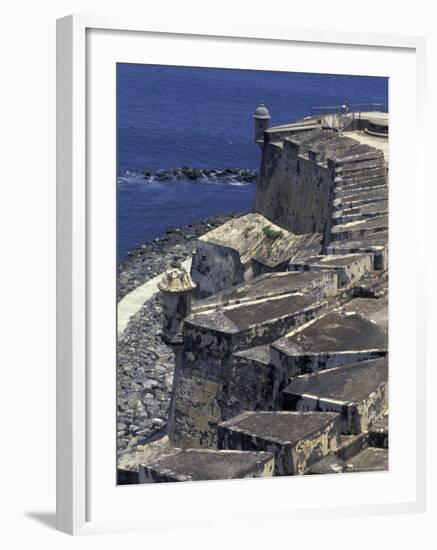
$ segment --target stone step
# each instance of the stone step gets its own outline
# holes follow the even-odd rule
[[[247,452],[223,450],[191,449],[176,449],[173,454],[165,455],[139,467],[139,483],[153,483],[234,479],[272,477],[274,465],[274,458],[272,453],[266,452]]]
[[[342,241],[349,240],[357,240],[364,236],[373,235],[383,232],[387,232],[388,226],[388,216],[380,216],[378,217],[373,217],[368,219],[349,222],[344,224],[336,224],[331,229],[331,237],[334,241],[338,240]]]
[[[344,472],[354,473],[361,472],[388,471],[388,450],[373,447],[369,447],[350,459],[345,465]]]
[[[355,298],[342,306],[342,311],[358,314],[370,320],[385,330],[388,330],[388,294],[386,294],[379,298],[372,297],[364,298]]]
[[[285,336],[271,344],[270,351],[270,360],[272,364],[285,370],[290,378],[296,376],[334,367],[353,363],[364,360],[372,359],[386,355],[387,349],[387,331],[361,315],[334,311],[291,331]]]
[[[367,277],[364,278],[357,283],[354,288],[354,293],[353,297],[366,298],[383,298],[388,296],[388,271],[380,271],[376,270]]]
[[[354,214],[346,216],[342,216],[342,212],[343,211],[339,210],[334,213],[332,224],[333,226],[336,225],[348,223],[357,221],[361,221],[371,219],[375,217],[380,217],[381,215],[388,214],[388,210],[381,207],[381,209],[373,214],[369,213],[370,214]]]
[[[342,187],[337,187],[334,192],[335,199],[339,199],[346,200],[350,197],[355,197],[379,190],[387,190],[386,182],[384,181],[378,184],[372,184],[368,185],[364,184],[355,188],[349,189],[345,189]]]
[[[339,445],[335,452],[335,454],[340,460],[344,461],[348,460],[359,453],[365,449],[369,446],[369,438],[368,433],[363,432],[357,435],[344,435],[340,437]]]
[[[198,313],[209,311],[214,309],[253,303],[264,300],[267,298],[275,298],[291,294],[301,293],[328,296],[334,295],[336,290],[334,277],[328,274],[314,273],[302,273],[288,272],[284,271],[275,273],[265,274],[204,299],[195,302],[192,308],[193,312]]]
[[[334,192],[334,200],[342,199],[343,201],[347,201],[351,197],[355,198],[363,195],[367,195],[370,193],[382,192],[387,191],[387,186],[386,182],[382,182],[377,185],[370,184],[370,185],[363,184],[362,186],[351,189],[343,189],[343,187],[337,187]]]
[[[325,296],[335,296],[338,288],[337,275],[335,271],[323,271],[319,272],[289,272],[268,274],[228,290],[218,295],[196,303],[190,316],[184,320],[184,335],[186,343],[193,342],[193,347],[201,347],[204,341],[209,353],[221,355],[268,343],[276,339],[294,327],[307,322],[326,307]]]
[[[207,308],[197,309],[184,320],[183,334],[184,341],[176,369],[169,433],[173,446],[187,448],[216,446],[217,432],[216,427],[220,421],[229,418],[233,412],[242,411],[230,390],[241,384],[244,392],[244,370],[240,379],[231,384],[231,372],[239,373],[233,355],[237,352],[271,343],[294,328],[323,313],[329,302],[312,294],[331,288],[333,293],[338,292],[336,272],[327,271],[318,273],[298,273],[270,274],[233,289],[233,293],[226,294],[226,300],[215,302],[211,297]],[[298,292],[298,288],[309,293]],[[247,373],[251,376],[249,367]]]
[[[345,191],[341,189],[335,190],[334,195],[334,202],[337,206],[339,200],[343,203],[348,201],[352,196],[354,201],[359,197],[364,196],[368,197],[369,193],[373,193],[373,194],[378,192],[383,193],[387,191],[387,186],[384,184],[381,185],[372,185],[369,187],[362,187],[358,189],[347,190]]]
[[[356,150],[360,145],[357,141],[347,137],[341,136],[335,132],[336,137],[328,141],[318,144],[311,144],[308,151],[309,158],[317,162],[323,162],[334,155],[345,151],[352,152]]]
[[[274,475],[279,476],[304,474],[308,467],[337,448],[340,430],[340,417],[337,413],[327,412],[316,412],[302,413],[277,411],[279,412],[245,412],[234,418],[219,425],[218,432],[219,448],[252,451],[264,451],[273,452],[275,459]]]
[[[334,225],[338,224],[345,223],[378,217],[385,214],[388,214],[388,201],[380,201],[376,203],[373,203],[350,209],[339,210],[333,213],[333,221]]]
[[[381,448],[388,449],[389,443],[389,434],[388,419],[388,415],[385,415],[372,424],[369,430],[369,441],[371,446]]]
[[[343,434],[358,434],[367,431],[370,425],[387,410],[388,394],[388,366],[387,357],[381,358],[327,370],[314,374],[300,376],[293,380],[283,392],[283,406],[284,410],[303,411],[331,411],[341,413],[341,429]]]
[[[369,254],[352,254],[350,255],[340,255],[318,256],[310,259],[304,262],[290,262],[289,267],[289,271],[323,271],[328,269],[335,270],[337,274],[338,286],[340,288],[348,287],[354,284],[373,270],[373,257]]]
[[[119,455],[117,462],[117,485],[135,484],[139,484],[139,469],[140,465],[156,459],[167,454],[175,453],[175,449],[170,447],[169,437],[165,436],[155,441],[144,445],[137,445],[125,451]]]
[[[362,205],[388,200],[388,188],[386,187],[384,188],[380,188],[368,191],[366,193],[362,193],[354,194],[344,198],[340,198],[334,199],[333,203],[334,207],[342,209],[347,209],[361,206]]]
[[[309,467],[306,472],[307,475],[317,475],[334,474],[343,473],[345,465],[344,461],[337,457],[336,454],[330,454]]]
[[[372,253],[374,257],[374,270],[386,270],[388,266],[388,232],[380,232],[374,235],[367,235],[355,240],[335,241],[331,242],[326,249],[326,254],[341,254],[364,253]]]
[[[242,350],[268,343],[284,334],[293,327],[298,326],[319,315],[326,307],[326,302],[313,296],[299,293],[294,293],[272,298],[268,298],[252,302],[194,313],[184,320],[184,340],[187,348],[200,349],[215,357],[221,357]]]
[[[381,156],[374,159],[368,160],[363,161],[350,164],[339,165],[335,166],[334,172],[336,176],[340,176],[344,175],[346,176],[363,172],[369,170],[384,168],[387,169],[387,165],[383,156]]]
[[[382,151],[378,149],[372,147],[365,144],[360,144],[354,151],[350,153],[346,151],[342,154],[337,154],[332,156],[332,160],[335,166],[339,166],[347,164],[353,164],[376,159],[382,159],[384,156]]]
[[[382,163],[376,166],[366,167],[361,167],[361,170],[357,171],[336,173],[336,178],[340,179],[344,184],[354,183],[355,182],[367,178],[371,179],[376,177],[387,176],[387,167]]]
[[[342,191],[345,193],[365,188],[369,190],[383,186],[387,186],[387,178],[383,176],[372,178],[361,178],[360,180],[353,183],[345,183],[339,179],[335,184],[335,192]]]
[[[359,205],[348,208],[344,208],[341,215],[348,216],[355,214],[373,214],[377,213],[381,211],[388,212],[388,200],[382,201],[376,203],[372,203]]]
[[[336,450],[309,467],[306,473],[310,475],[321,474],[332,474],[343,473],[348,463],[353,464],[354,458],[365,450],[369,448],[369,433],[362,433],[358,435],[349,435],[340,437],[338,448]],[[367,454],[368,460],[372,458],[373,452]],[[366,462],[365,454],[362,464]]]
[[[201,334],[209,333],[215,342],[211,342],[208,350],[212,350],[217,346],[223,345],[232,352],[267,343],[277,338],[276,334],[285,333],[291,327],[306,321],[326,306],[325,297],[335,295],[338,287],[337,274],[333,271],[323,271],[319,272],[289,272],[266,274],[206,299],[196,302],[193,307],[193,312],[185,321],[185,338],[196,338]]]

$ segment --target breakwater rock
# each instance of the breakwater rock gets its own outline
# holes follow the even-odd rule
[[[155,171],[143,170],[143,176],[148,181],[165,181],[190,180],[195,181],[197,180],[212,179],[224,180],[250,183],[255,181],[257,174],[256,170],[236,168],[214,169],[207,169],[188,167],[183,167],[174,169],[162,169]]]
[[[117,438],[118,453],[143,441],[162,428],[166,424],[173,381],[174,365],[174,353],[161,339],[162,313],[161,298],[156,296],[144,304],[138,313],[133,316],[118,343],[117,352]],[[197,238],[238,215],[213,216],[198,223],[170,230],[162,237],[154,240],[131,252],[126,260],[118,268],[118,300],[132,290],[165,270],[176,254],[183,260],[194,254]]]

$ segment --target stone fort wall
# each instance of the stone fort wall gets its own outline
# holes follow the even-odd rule
[[[254,211],[260,213],[271,221],[295,234],[314,233],[319,232],[325,234],[329,231],[332,209],[334,182],[332,173],[326,164],[315,162],[299,153],[299,147],[291,140],[286,138],[280,143],[266,141],[264,148],[259,178],[254,203]]]

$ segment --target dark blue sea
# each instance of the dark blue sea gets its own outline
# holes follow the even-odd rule
[[[206,178],[198,181],[179,180],[172,182],[160,182],[143,178],[143,170],[173,169],[184,166],[218,169],[230,167],[257,169],[260,161],[260,152],[254,141],[254,127],[253,114],[260,100],[264,100],[272,116],[271,125],[283,124],[310,115],[312,106],[340,105],[346,100],[352,103],[388,103],[388,80],[383,78],[294,73],[118,64],[117,73],[118,261],[123,260],[129,250],[163,234],[166,230],[198,221],[212,214],[249,211],[253,200],[255,184]]]

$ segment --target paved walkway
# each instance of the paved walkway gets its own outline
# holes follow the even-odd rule
[[[132,316],[134,316],[141,308],[145,302],[149,300],[159,291],[158,284],[162,280],[163,273],[161,273],[135,289],[126,295],[119,303],[117,309],[117,329],[118,339],[122,336]],[[190,272],[191,267],[191,258],[182,262],[182,266]]]

